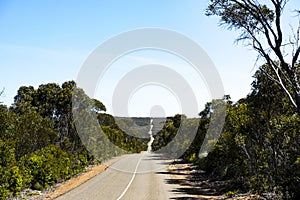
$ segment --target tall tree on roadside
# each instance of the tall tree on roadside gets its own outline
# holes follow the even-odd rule
[[[249,0],[211,0],[206,13],[208,16],[215,15],[221,18],[221,24],[228,26],[229,29],[234,29],[242,32],[236,41],[246,41],[248,45],[258,52],[258,58],[262,58],[266,62],[268,67],[272,70],[274,75],[270,74],[268,70],[264,71],[264,74],[270,79],[278,84],[288,97],[296,112],[300,115],[300,79],[299,67],[300,41],[300,10],[293,10],[298,18],[298,23],[297,27],[291,27],[291,35],[286,35],[283,33],[282,18],[285,7],[289,0],[271,0],[267,1]]]
[[[26,113],[27,110],[32,107],[36,109],[37,109],[37,92],[33,86],[22,86],[18,89],[17,94],[14,98],[14,102],[11,108],[15,113],[20,115]]]
[[[41,84],[37,90],[37,99],[39,111],[43,117],[47,117],[54,120],[59,120],[58,105],[57,106],[58,99],[58,95],[61,91],[61,87],[58,84],[54,83],[50,83],[46,84]]]

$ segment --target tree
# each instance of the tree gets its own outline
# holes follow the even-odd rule
[[[99,112],[103,111],[106,112],[106,108],[104,104],[98,100],[97,99],[93,99],[95,108],[95,112]]]
[[[14,122],[13,127],[10,131],[16,143],[15,150],[16,148],[16,158],[18,159],[24,155],[31,153],[37,150],[41,149],[54,142],[57,136],[57,132],[54,129],[54,125],[51,120],[47,118],[43,118],[39,113],[34,110],[28,109],[27,112],[20,116],[16,116]]]
[[[12,110],[16,113],[20,115],[26,113],[30,106],[31,107],[37,108],[37,102],[36,100],[37,92],[34,88],[33,86],[21,86],[18,90],[17,94],[14,98],[14,103],[11,107]]]
[[[277,83],[288,97],[296,111],[300,116],[300,80],[299,65],[300,43],[300,17],[299,18],[300,10],[294,10],[296,13],[299,21],[299,25],[296,27],[291,27],[291,33],[289,36],[285,36],[282,26],[282,21],[283,12],[288,1],[289,0],[270,0],[264,4],[256,0],[211,0],[206,12],[207,16],[214,15],[221,17],[221,23],[228,26],[229,29],[235,29],[241,31],[240,35],[237,39],[237,41],[246,41],[254,50],[258,52],[258,59],[261,58],[266,62],[268,67],[272,70],[274,75],[270,74],[268,70],[264,71],[264,73],[268,78]]]
[[[61,91],[61,87],[58,84],[54,83],[50,83],[46,84],[41,84],[37,90],[37,99],[39,111],[43,117],[47,117],[51,119],[57,119],[59,118],[58,107],[58,93],[59,95]]]
[[[269,79],[264,75],[263,70],[269,70],[262,66],[255,74],[251,93],[246,97],[233,104],[227,100],[226,119],[221,136],[216,144],[206,157],[199,161],[200,167],[208,173],[214,176],[223,179],[229,179],[233,187],[245,192],[250,190],[257,193],[272,192],[282,195],[286,198],[290,198],[299,199],[300,175],[298,158],[300,160],[299,156],[300,138],[299,130],[300,120],[299,116],[291,109],[288,98],[282,92],[278,84]],[[209,119],[211,109],[209,103],[201,114],[201,120]]]
[[[100,125],[104,124],[108,135],[124,147],[134,152],[139,152],[147,148],[147,140],[139,140],[133,137],[132,138],[126,137],[125,133],[121,132],[116,125],[112,116],[104,113],[106,109],[102,102],[88,97],[83,90],[77,87],[75,81],[66,81],[61,86],[55,83],[50,83],[41,85],[36,89],[32,86],[24,86],[20,87],[14,99],[14,103],[10,108],[0,103],[0,199],[4,199],[9,196],[18,195],[21,190],[30,187],[36,189],[43,189],[63,179],[67,179],[76,174],[83,171],[87,165],[104,160],[106,160],[123,152],[122,150],[118,149],[109,141],[108,137],[99,138],[96,131],[100,129]],[[93,142],[89,149],[86,148],[77,132],[80,127],[75,127],[72,108],[80,111],[84,110],[87,112],[81,112],[81,120],[87,124],[83,135]],[[99,120],[100,124],[87,120],[87,115],[92,115],[99,116]],[[72,107],[72,97],[78,95],[80,100]],[[95,161],[95,156],[100,159]],[[75,90],[80,92],[75,93]],[[97,154],[90,154],[96,152]]]

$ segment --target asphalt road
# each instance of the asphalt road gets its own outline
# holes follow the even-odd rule
[[[104,200],[120,200],[118,199],[127,200],[141,200],[176,199],[180,196],[182,199],[182,194],[177,194],[172,191],[176,191],[176,185],[172,184],[168,184],[168,182],[171,178],[166,168],[170,161],[164,159],[158,154],[143,153],[141,154],[132,154],[122,159],[110,166],[107,170],[91,179],[85,183],[65,194],[57,198],[57,200],[97,200],[95,199]]]

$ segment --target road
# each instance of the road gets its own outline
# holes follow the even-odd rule
[[[57,198],[57,200],[97,200],[95,199],[104,200],[132,200],[136,200],[181,199],[184,195],[172,192],[176,190],[176,185],[167,183],[171,178],[167,171],[167,165],[171,162],[163,159],[160,155],[151,153],[143,153],[141,154],[132,154],[123,158],[109,167],[107,170],[91,179],[85,183],[65,194]]]

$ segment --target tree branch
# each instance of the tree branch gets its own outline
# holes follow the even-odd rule
[[[296,34],[296,36],[294,32],[295,44],[294,44],[296,47],[296,51],[294,55],[293,54],[292,64],[292,68],[294,68],[297,61],[299,57],[300,51],[299,41],[300,39],[300,20],[299,18],[299,23]]]

